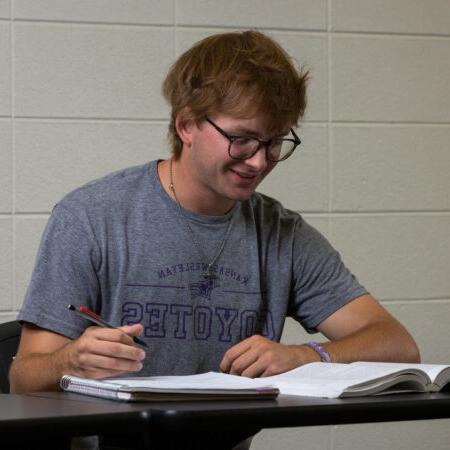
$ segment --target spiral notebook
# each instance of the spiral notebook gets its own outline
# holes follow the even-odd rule
[[[113,378],[102,380],[95,380],[66,375],[61,378],[60,385],[63,390],[93,396],[123,401],[162,401],[203,400],[217,400],[274,399],[279,394],[279,390],[262,379],[256,380],[228,374],[211,372],[202,374],[183,376],[162,376],[127,378]]]

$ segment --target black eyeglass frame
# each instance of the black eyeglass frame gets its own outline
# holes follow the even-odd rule
[[[258,138],[253,136],[235,135],[231,135],[214,123],[209,117],[205,117],[205,120],[215,128],[222,135],[229,140],[228,153],[230,158],[238,160],[244,160],[252,158],[260,149],[262,145],[265,149],[265,155],[267,160],[273,162],[280,162],[285,160],[290,157],[297,147],[301,144],[301,140],[291,127],[290,131],[295,139],[283,138],[273,138],[269,140],[262,140]],[[231,144],[238,139],[246,137],[253,139],[259,142],[259,145],[252,154],[244,158],[238,158],[231,155]],[[285,141],[293,142],[294,146],[283,158],[276,160],[270,159],[269,154],[269,148],[274,140]]]

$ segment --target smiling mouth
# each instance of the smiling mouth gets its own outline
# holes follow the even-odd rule
[[[231,171],[237,175],[242,178],[251,180],[252,179],[256,178],[257,175],[255,174],[247,174],[235,171],[236,170],[230,169]]]

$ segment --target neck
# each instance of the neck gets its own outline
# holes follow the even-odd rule
[[[196,180],[191,176],[191,172],[187,170],[181,160],[174,160],[170,159],[161,162],[158,166],[158,173],[163,187],[170,197],[183,208],[199,214],[215,216],[220,216],[225,214],[234,206],[235,201],[223,198],[219,199],[210,190],[203,188],[200,182]],[[173,189],[169,186],[173,183]]]

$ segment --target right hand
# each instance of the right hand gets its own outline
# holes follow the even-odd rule
[[[141,370],[143,366],[142,362],[145,357],[145,352],[141,349],[135,346],[132,336],[137,336],[142,333],[143,327],[140,323],[128,326],[124,326],[117,329],[103,328],[96,326],[88,327],[79,338],[69,343],[60,349],[67,369],[66,373],[77,376],[95,379],[116,376],[129,372],[136,372]]]

